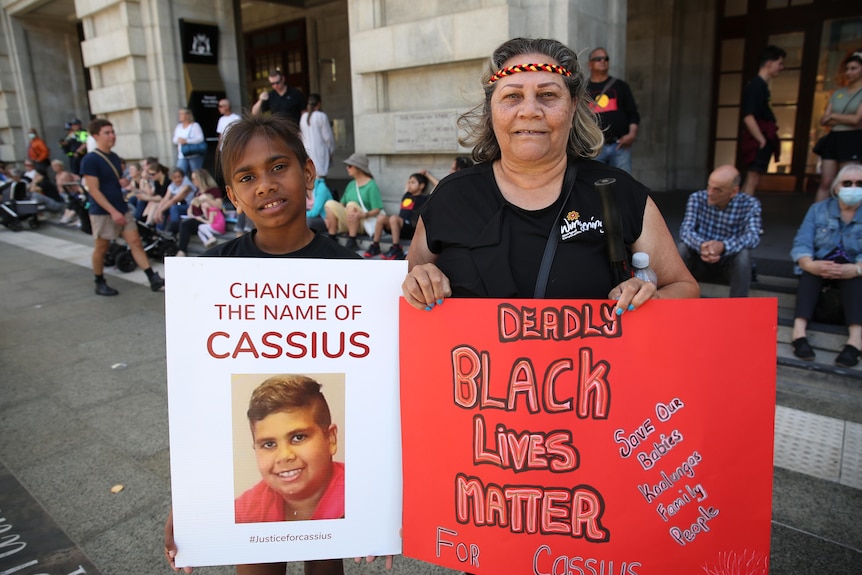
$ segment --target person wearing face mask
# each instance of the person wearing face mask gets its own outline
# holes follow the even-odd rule
[[[813,315],[824,284],[828,282],[839,288],[848,332],[847,343],[835,359],[835,364],[841,367],[854,367],[862,354],[862,240],[862,216],[858,209],[862,200],[862,164],[848,164],[839,171],[833,183],[832,196],[810,207],[794,239],[791,256],[801,274],[798,288],[792,338],[793,353],[800,359],[811,361],[816,355],[806,336],[807,325]]]
[[[27,159],[34,163],[35,168],[44,171],[48,169],[49,151],[47,144],[39,136],[35,129],[31,128],[28,133],[29,145],[28,143]]]

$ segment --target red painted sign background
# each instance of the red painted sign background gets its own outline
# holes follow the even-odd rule
[[[768,573],[771,507],[776,351],[776,301],[771,299],[703,300],[657,300],[617,318],[608,303],[596,301],[448,300],[431,312],[418,311],[401,302],[401,387],[404,483],[404,555],[476,574],[601,575]]]

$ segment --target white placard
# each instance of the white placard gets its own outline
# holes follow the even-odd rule
[[[457,133],[457,116],[450,112],[429,112],[424,113],[396,114],[395,119],[395,150],[399,152],[418,151],[454,151],[458,150]]]
[[[400,420],[398,390],[398,302],[407,262],[397,261],[222,258],[168,258],[165,267],[172,287],[166,293],[167,365],[173,511],[178,566],[262,563],[400,553],[401,495]],[[332,458],[344,465],[344,519],[236,523],[234,500],[255,478],[254,456],[246,413],[251,390],[268,377],[279,374],[302,374],[318,381],[339,429],[337,454]]]

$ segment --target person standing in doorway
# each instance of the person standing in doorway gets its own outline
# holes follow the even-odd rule
[[[763,173],[767,171],[771,156],[778,162],[780,151],[776,118],[770,104],[769,80],[777,77],[783,68],[786,53],[783,49],[773,45],[768,45],[761,55],[758,75],[748,82],[743,90],[741,112],[744,127],[740,144],[742,162],[747,171],[742,191],[749,195],[754,195]]]
[[[222,98],[218,103],[218,109],[221,115],[219,118],[216,129],[219,138],[218,147],[219,151],[221,148],[221,143],[227,129],[235,122],[241,119],[240,116],[232,111],[232,107],[230,101],[226,98]]]
[[[270,71],[269,80],[272,90],[262,92],[252,108],[252,114],[257,114],[269,112],[283,115],[291,119],[294,123],[298,124],[302,113],[306,107],[305,98],[299,89],[288,86],[285,78],[281,71],[277,68]]]
[[[628,84],[622,80],[609,75],[609,57],[605,48],[599,47],[590,52],[589,59],[590,80],[587,89],[591,99],[590,107],[597,115],[600,126],[604,133],[604,144],[596,160],[631,173],[631,147],[637,136],[640,118],[634,98]]]
[[[138,232],[136,223],[126,201],[120,184],[121,164],[120,158],[111,151],[116,141],[116,135],[112,124],[106,119],[96,119],[90,123],[88,130],[96,142],[96,149],[81,160],[81,168],[90,202],[89,213],[94,241],[94,248],[92,256],[92,265],[95,276],[95,293],[104,296],[113,296],[118,294],[117,290],[108,286],[103,274],[104,258],[111,241],[121,235],[129,247],[135,262],[147,275],[152,291],[158,291],[165,285],[165,281],[151,267]]]

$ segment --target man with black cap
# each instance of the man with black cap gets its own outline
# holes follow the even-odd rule
[[[70,172],[76,175],[80,175],[80,161],[87,152],[86,143],[88,134],[82,127],[81,120],[74,118],[64,126],[68,132],[66,136],[60,141],[60,145],[68,158]]]

